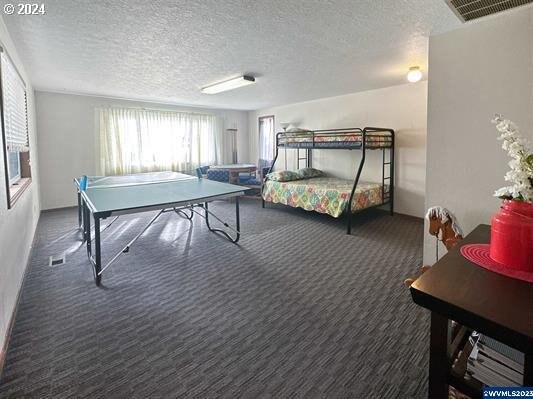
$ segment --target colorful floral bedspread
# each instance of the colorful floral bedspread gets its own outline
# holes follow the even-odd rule
[[[294,207],[299,207],[311,211],[315,211],[328,214],[335,217],[341,216],[347,205],[354,181],[336,178],[326,177],[318,177],[316,178],[306,179],[287,182],[267,181],[264,186],[262,195],[264,200],[269,202],[285,204]],[[382,204],[382,185],[377,183],[359,182],[352,203],[352,212],[375,205]]]

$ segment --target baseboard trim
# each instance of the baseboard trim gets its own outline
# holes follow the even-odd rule
[[[15,304],[15,306],[11,315],[7,330],[4,339],[4,343],[1,350],[0,355],[0,376],[2,375],[6,356],[9,345],[14,324],[15,318],[17,312],[23,285],[26,275],[26,271],[29,265],[30,264],[26,264],[26,269],[23,276],[21,285],[18,292]]]
[[[53,212],[57,211],[66,210],[77,208],[77,206],[75,205],[71,206],[68,206],[64,207],[54,208],[45,209],[41,210],[41,213],[46,213]]]
[[[4,339],[2,347],[0,351],[0,376],[2,375],[5,363],[7,353],[15,321],[16,316],[18,309],[22,291],[24,286],[32,255],[33,251],[36,241],[36,232],[38,224],[40,217],[40,213],[35,226],[35,227],[31,244],[23,275],[21,281],[17,295],[15,305],[11,314],[10,318]]]
[[[394,212],[394,215],[400,215],[400,216],[412,218],[420,221],[424,221],[424,217],[416,216],[408,214],[402,213],[400,213]]]

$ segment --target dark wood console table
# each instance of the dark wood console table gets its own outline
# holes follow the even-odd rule
[[[458,374],[457,364],[470,329],[487,335],[525,353],[524,386],[533,386],[533,284],[504,276],[487,270],[467,260],[460,254],[459,249],[462,245],[472,243],[488,243],[490,239],[490,225],[480,225],[437,262],[433,267],[414,282],[410,288],[412,297],[415,303],[431,311],[430,355],[429,370],[429,388],[428,397],[432,399],[448,398],[448,384],[474,398],[482,398],[482,386],[478,381],[464,379],[464,372]],[[464,327],[452,337],[449,326],[449,320],[454,320]],[[466,362],[465,354],[462,361]]]

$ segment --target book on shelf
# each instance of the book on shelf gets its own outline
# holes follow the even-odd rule
[[[478,341],[478,345],[480,349],[486,353],[491,353],[502,362],[517,370],[521,370],[523,374],[524,364],[524,359],[525,357],[523,353],[517,350],[495,340],[485,335],[481,335]]]
[[[504,344],[484,335],[473,333],[469,340],[473,348],[468,359],[467,366],[467,373],[485,385],[492,386],[518,386],[523,384],[524,364],[524,354]]]
[[[501,373],[506,373],[512,378],[511,376],[517,376],[522,377],[524,368],[517,364],[510,361],[502,360],[498,355],[496,351],[496,353],[489,350],[487,351],[483,348],[479,347],[478,358],[479,362],[486,365],[486,367],[493,368],[497,371],[502,369]]]
[[[479,381],[484,385],[491,386],[504,386],[509,387],[521,385],[513,381],[490,369],[479,364],[478,364],[468,366],[467,372],[474,378]]]
[[[467,370],[470,370],[473,376],[475,370],[477,373],[482,372],[486,370],[490,371],[496,374],[500,377],[515,385],[521,385],[523,379],[523,375],[518,373],[513,370],[509,369],[502,365],[489,359],[484,358],[479,351],[478,358],[474,361],[469,359],[469,365],[467,365]]]

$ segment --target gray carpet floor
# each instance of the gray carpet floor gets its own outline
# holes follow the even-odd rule
[[[279,206],[260,207],[259,200],[242,200],[242,239],[237,246],[208,231],[200,217],[192,223],[174,214],[166,214],[104,275],[102,288],[95,287],[84,248],[74,252],[78,241],[75,209],[42,213],[36,235],[36,242],[22,292],[0,384],[0,397],[69,398],[422,398],[427,396],[428,313],[414,305],[402,281],[421,265],[423,224],[419,219],[376,211],[355,215],[353,236],[345,235],[343,223],[327,216]],[[104,262],[139,231],[153,213],[123,216],[104,232]],[[218,214],[233,221],[233,204],[215,202],[211,208]],[[66,264],[55,267],[48,266],[49,257],[67,251]]]

